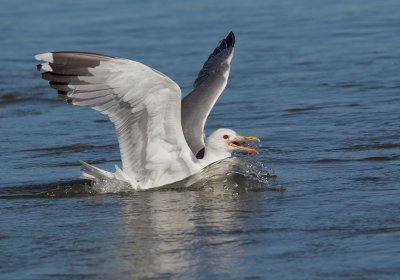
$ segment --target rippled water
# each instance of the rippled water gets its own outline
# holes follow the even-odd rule
[[[137,278],[270,279],[395,279],[400,277],[400,207],[399,203],[400,137],[400,43],[399,34],[400,2],[394,0],[374,1],[200,1],[138,2],[130,1],[71,1],[64,3],[53,1],[20,1],[2,0],[0,7],[0,279],[133,279]],[[188,94],[199,69],[216,44],[230,29],[235,32],[237,41],[228,88],[212,112],[207,125],[207,133],[219,127],[230,127],[242,134],[258,135],[263,141],[255,160],[277,175],[261,186],[239,172],[217,179],[219,168],[210,171],[188,190],[172,186],[148,192],[128,192],[110,193],[106,190],[89,187],[79,180],[79,160],[84,160],[110,170],[119,162],[119,153],[112,125],[101,115],[88,109],[69,106],[57,97],[36,72],[33,55],[50,50],[77,50],[98,52],[138,60],[171,76]]]

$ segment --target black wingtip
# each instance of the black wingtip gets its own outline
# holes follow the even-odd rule
[[[225,40],[227,45],[230,46],[234,47],[235,43],[235,36],[233,32],[231,30],[229,33],[224,40]]]
[[[42,68],[42,64],[37,64],[36,67],[39,72]]]
[[[224,50],[228,49],[229,47],[233,48],[235,43],[235,36],[233,32],[231,30],[226,37],[221,41],[220,42],[218,47],[214,49],[213,53],[209,55],[207,61],[214,57],[219,53]]]

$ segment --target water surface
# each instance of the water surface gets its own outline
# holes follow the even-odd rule
[[[39,2],[3,0],[0,8],[0,279],[163,279],[168,277],[179,279],[265,279],[395,279],[400,277],[400,208],[399,204],[400,136],[400,38],[400,3],[394,0],[378,1],[235,1],[167,2],[99,1]],[[228,87],[212,112],[207,124],[207,134],[218,127],[231,127],[241,134],[257,135],[263,140],[257,160],[279,176],[270,182],[281,191],[267,190],[261,191],[225,188],[223,183],[199,190],[173,190],[95,194],[79,182],[79,160],[85,160],[110,171],[119,161],[118,147],[112,125],[101,115],[89,109],[69,106],[55,96],[36,71],[33,55],[54,50],[76,50],[97,52],[137,60],[165,73],[180,85],[184,94],[188,93],[202,64],[219,40],[231,29],[235,32],[237,41]]]

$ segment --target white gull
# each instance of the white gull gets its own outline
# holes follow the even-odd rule
[[[93,180],[99,179],[118,180],[128,183],[135,189],[148,189],[179,181],[198,172],[212,163],[230,157],[233,150],[240,150],[254,154],[255,150],[248,146],[247,141],[258,140],[256,136],[241,136],[231,129],[222,128],[215,131],[204,142],[204,126],[211,109],[227,84],[235,39],[231,31],[208,58],[195,81],[193,91],[181,101],[181,91],[178,85],[168,77],[160,72],[138,62],[126,59],[91,53],[62,51],[35,55],[36,60],[45,61],[38,65],[38,69],[43,71],[42,78],[49,81],[51,87],[57,89],[58,94],[74,105],[91,107],[109,116],[116,129],[122,162],[122,170],[116,165],[116,172],[112,173],[83,162],[82,178]]]

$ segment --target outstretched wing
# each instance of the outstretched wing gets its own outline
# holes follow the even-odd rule
[[[116,128],[124,172],[136,180],[141,187],[158,186],[182,179],[193,173],[197,166],[196,160],[193,156],[184,138],[181,125],[181,94],[179,86],[165,75],[138,62],[90,53],[70,52],[53,52],[37,55],[35,59],[47,62],[38,65],[38,69],[46,72],[42,73],[42,78],[50,81],[50,86],[55,89],[72,104],[80,106],[89,106],[109,116]]]
[[[230,32],[221,42],[219,46],[212,53],[204,64],[195,82],[193,91],[182,100],[182,112],[181,116],[183,129],[186,140],[193,153],[199,158],[203,158],[204,149],[204,128],[208,115],[227,84],[230,70],[230,63],[233,56],[235,40],[234,33]]]

